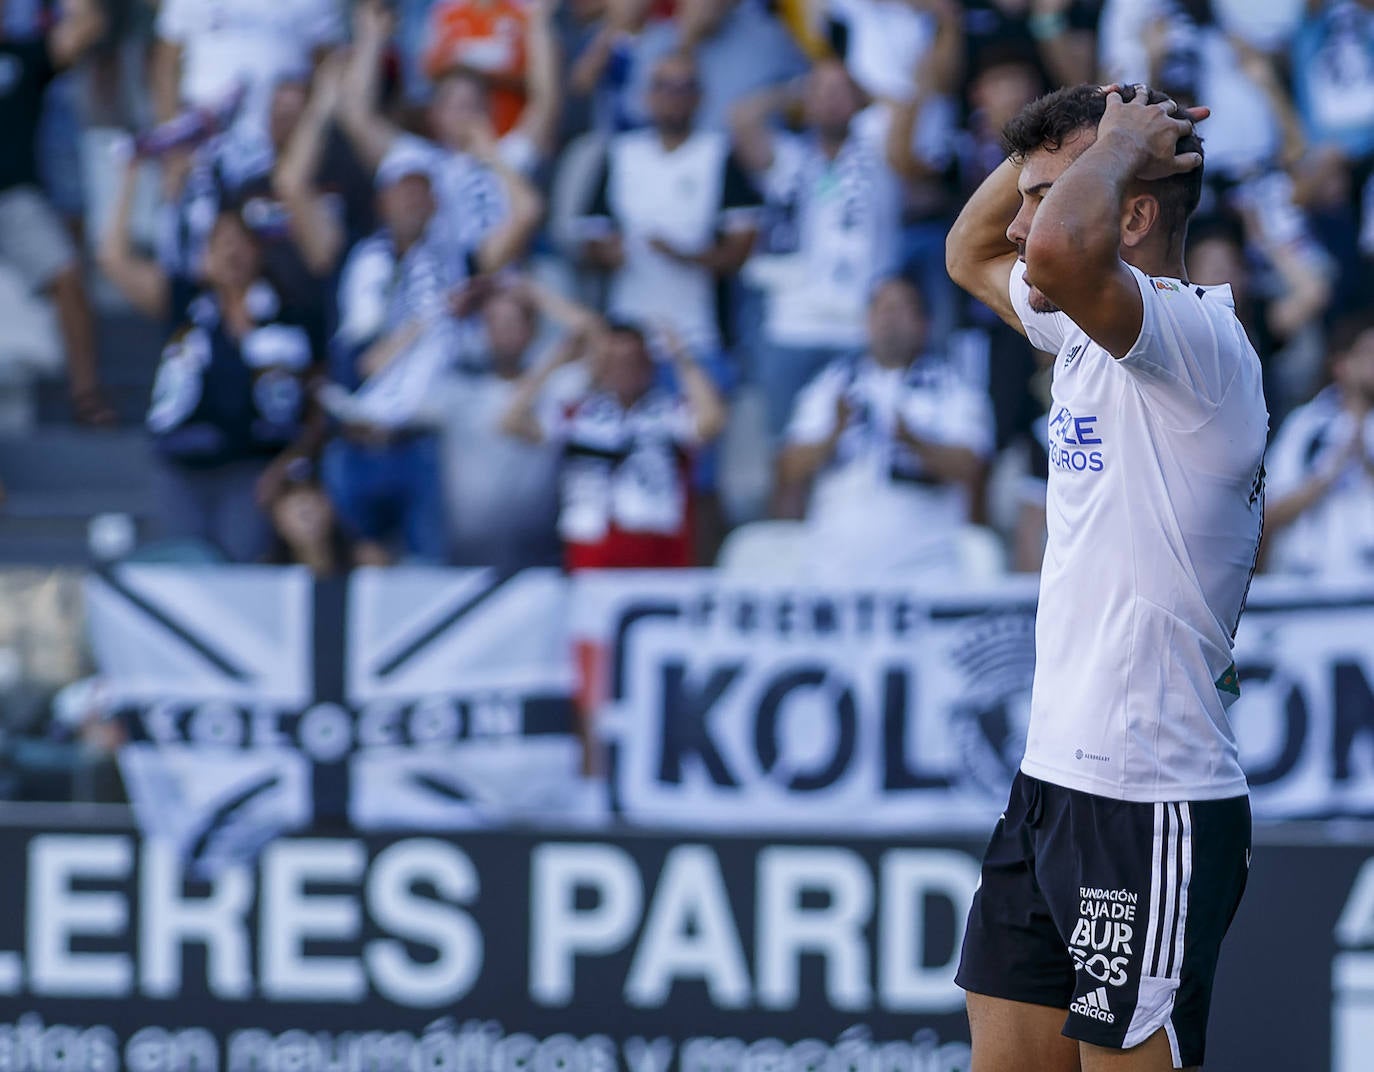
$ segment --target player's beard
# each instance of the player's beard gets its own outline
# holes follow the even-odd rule
[[[1031,309],[1037,313],[1048,314],[1061,312],[1060,308],[1053,303],[1040,290],[1030,287],[1028,294],[1028,303]]]
[[[1039,290],[1027,282],[1028,291],[1027,300],[1030,307],[1034,312],[1045,314],[1057,313],[1061,311],[1059,307],[1055,305]],[[1025,248],[1023,244],[1017,243],[1018,258],[1023,265],[1025,262]]]

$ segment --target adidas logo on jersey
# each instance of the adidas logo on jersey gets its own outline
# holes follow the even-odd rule
[[[1100,987],[1070,1004],[1070,1011],[1107,1024],[1113,1024],[1116,1016],[1111,1012],[1108,1001],[1107,987]]]
[[[1065,356],[1063,366],[1066,370],[1070,366],[1084,349],[1083,345],[1079,344],[1070,348]]]

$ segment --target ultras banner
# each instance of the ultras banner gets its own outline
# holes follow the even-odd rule
[[[573,602],[586,665],[598,667],[601,724],[612,749],[611,778],[616,807],[630,820],[654,825],[863,830],[981,829],[997,817],[1024,745],[1034,664],[1035,582],[941,595],[894,586],[761,586],[724,574],[703,571],[580,577]],[[1230,711],[1261,819],[1374,813],[1374,586],[1257,583],[1236,643],[1242,695]]]
[[[345,582],[315,583],[300,569],[142,566],[95,576],[87,584],[88,628],[105,706],[131,727],[121,766],[141,823],[211,871],[223,860],[246,859],[272,836],[313,823],[340,822],[365,831],[402,827],[452,830],[508,822],[599,818],[610,806],[635,823],[780,830],[982,831],[999,812],[1023,747],[1034,666],[1034,581],[944,596],[893,586],[762,587],[713,571],[603,574],[570,581],[551,570],[503,577],[481,570],[360,570]],[[1230,711],[1262,819],[1374,813],[1374,587],[1257,584],[1236,644],[1242,695]],[[610,749],[605,788],[582,780],[572,701],[578,667]]]
[[[353,829],[423,828],[454,829],[564,813],[576,803],[581,749],[574,731],[565,580],[555,571],[529,571],[505,579],[485,570],[359,569],[348,581],[316,582],[300,569],[127,566],[90,578],[87,587],[88,628],[107,713],[125,721],[133,738],[119,759],[140,824],[210,871],[226,860],[249,858],[268,838],[313,823],[345,823]]]
[[[209,881],[187,882],[170,850],[122,828],[0,827],[0,855],[8,881],[0,887],[0,1067],[13,1072],[909,1072],[967,1072],[970,1059],[961,996],[951,980],[980,853],[972,840],[919,840],[517,835],[302,837],[275,841],[251,865],[229,865]],[[1317,831],[1260,831],[1249,890],[1223,953],[1209,1036],[1208,1072],[1365,1072],[1374,1043],[1374,842],[1323,843]]]

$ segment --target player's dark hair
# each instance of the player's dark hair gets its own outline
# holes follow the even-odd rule
[[[1013,159],[1020,161],[1036,150],[1057,151],[1079,131],[1096,129],[1106,110],[1106,96],[1098,85],[1083,84],[1056,90],[1030,103],[1003,130],[1004,148]],[[1171,240],[1182,239],[1189,217],[1196,209],[1201,198],[1203,166],[1146,184],[1159,200],[1162,217]],[[1195,132],[1178,139],[1176,153],[1203,152],[1201,139]],[[1155,104],[1170,99],[1163,92],[1147,89],[1146,103]],[[1133,85],[1119,89],[1123,102],[1133,101],[1137,91]]]

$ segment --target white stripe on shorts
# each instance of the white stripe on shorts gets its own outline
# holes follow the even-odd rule
[[[1162,844],[1163,840],[1162,829],[1164,804],[1157,802],[1154,806],[1154,828],[1151,855],[1151,869],[1148,922],[1142,952],[1142,972],[1147,975],[1152,964],[1159,922],[1159,900],[1161,881]]]
[[[1188,803],[1157,802],[1155,806],[1151,869],[1150,908],[1142,959],[1142,972],[1137,1000],[1122,1045],[1128,1049],[1143,1042],[1162,1026],[1169,1037],[1174,1063],[1178,1067],[1179,1053],[1171,1022],[1172,1010],[1181,975],[1185,944],[1189,885],[1191,877],[1191,813]]]
[[[1181,859],[1181,873],[1179,877],[1177,917],[1175,926],[1174,945],[1170,977],[1176,980],[1181,980],[1182,963],[1184,957],[1189,888],[1191,876],[1191,817],[1190,806],[1186,801],[1175,805],[1180,823],[1178,839]]]

